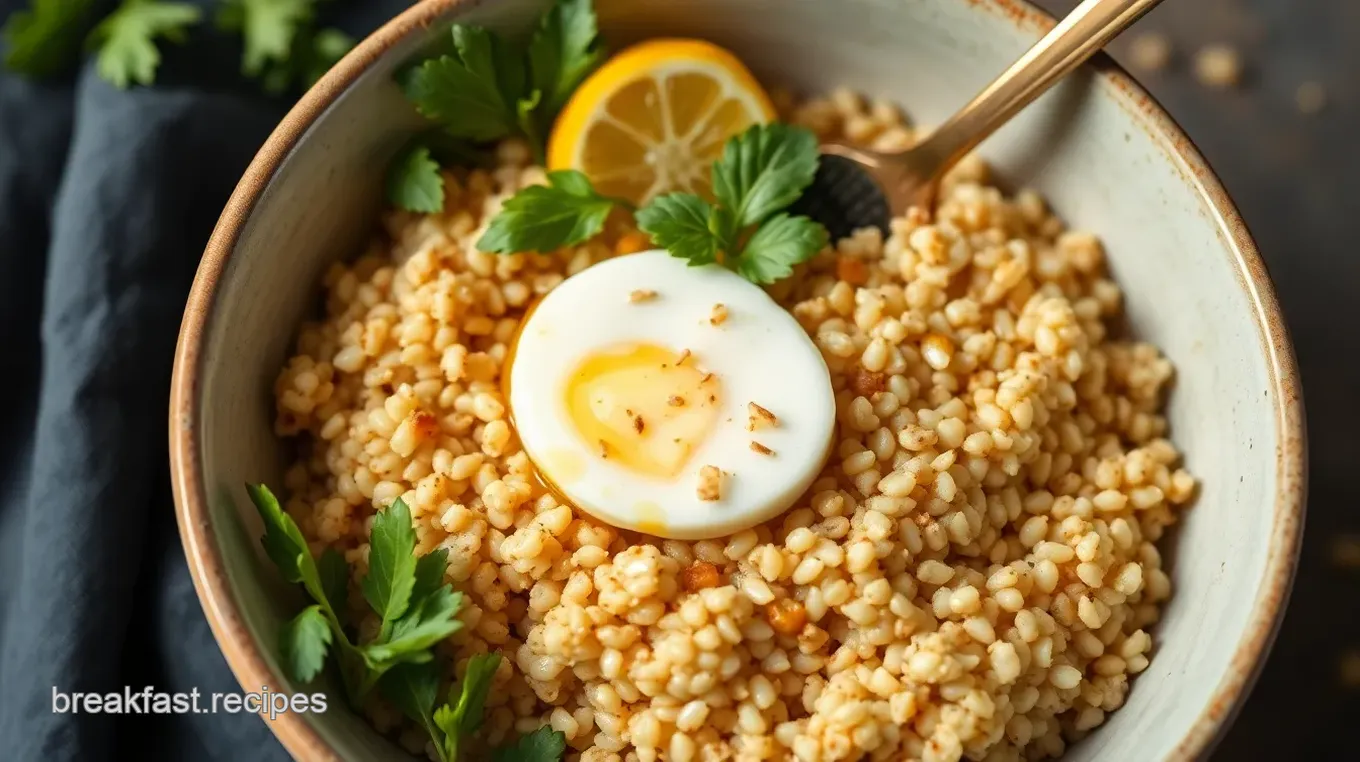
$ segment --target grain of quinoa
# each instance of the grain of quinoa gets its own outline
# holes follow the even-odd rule
[[[482,255],[471,245],[508,192],[545,178],[519,142],[501,145],[498,170],[451,173],[444,213],[428,216],[394,213],[366,255],[325,274],[325,317],[304,327],[276,386],[278,434],[301,437],[302,458],[286,473],[287,507],[318,551],[329,545],[343,550],[357,578],[366,570],[368,527],[375,509],[401,496],[411,507],[421,553],[449,549],[448,579],[468,596],[464,628],[444,649],[458,660],[492,648],[506,655],[488,700],[486,742],[548,724],[567,735],[569,761],[852,759],[1014,760],[1053,757],[1123,704],[1133,676],[1148,666],[1154,625],[1171,586],[1155,544],[1195,491],[1195,480],[1181,468],[1158,408],[1172,369],[1155,347],[1110,336],[1121,292],[1104,274],[1101,244],[1090,234],[1067,231],[1032,191],[1007,198],[987,183],[986,167],[969,159],[951,174],[934,224],[918,212],[893,221],[890,237],[861,231],[816,258],[804,273],[773,288],[822,350],[831,371],[839,417],[834,455],[811,490],[787,514],[716,541],[665,541],[607,527],[544,494],[510,426],[499,383],[507,347],[530,301],[596,261],[637,248],[636,233],[615,219],[599,238],[549,257]],[[878,147],[900,146],[912,138],[897,109],[844,91],[797,106],[787,117],[828,137],[844,135]],[[366,711],[374,724],[416,750],[425,742],[392,708],[375,701]],[[362,598],[352,592],[350,615],[363,616]]]

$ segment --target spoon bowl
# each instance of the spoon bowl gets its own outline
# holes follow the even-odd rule
[[[963,156],[1153,7],[1162,0],[1085,0],[1009,68],[939,128],[906,150],[895,152],[876,151],[842,142],[827,142],[820,147],[823,160],[813,184],[805,194],[799,209],[825,224],[834,241],[862,227],[876,227],[886,233],[889,219],[905,214],[911,207],[932,211],[942,176]]]

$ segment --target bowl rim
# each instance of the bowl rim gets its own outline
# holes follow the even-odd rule
[[[210,519],[197,433],[202,345],[215,305],[217,286],[245,223],[271,179],[312,123],[393,46],[436,23],[452,10],[482,4],[483,0],[422,0],[386,23],[358,44],[294,105],[262,146],[235,189],[213,231],[192,284],[176,346],[169,411],[170,466],[177,522],[194,585],[216,640],[239,683],[245,687],[287,684],[264,660],[239,611]],[[1271,538],[1261,590],[1228,667],[1204,710],[1170,754],[1174,760],[1206,757],[1240,709],[1263,666],[1279,628],[1298,561],[1306,501],[1307,442],[1301,389],[1293,347],[1265,265],[1235,205],[1192,141],[1153,97],[1103,51],[1087,64],[1115,91],[1114,98],[1143,124],[1191,188],[1214,210],[1214,221],[1232,254],[1241,286],[1251,301],[1269,371],[1280,441],[1276,456],[1277,485]],[[301,760],[341,760],[341,755],[301,714],[285,713],[267,723],[291,756]],[[1055,18],[1024,0],[954,0],[1001,16],[1023,32],[1041,34],[1055,26]]]

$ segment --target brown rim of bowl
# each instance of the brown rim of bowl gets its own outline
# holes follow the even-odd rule
[[[196,437],[201,344],[214,304],[216,286],[242,228],[266,186],[307,128],[367,69],[400,40],[437,22],[447,11],[479,0],[422,0],[364,39],[299,100],[265,142],[233,193],[207,245],[190,292],[176,350],[169,414],[171,469],[177,520],[193,580],[212,631],[238,681],[245,687],[285,684],[264,660],[237,609],[207,510],[208,500]],[[1172,753],[1174,759],[1196,759],[1209,752],[1240,707],[1260,671],[1277,632],[1293,578],[1301,539],[1306,491],[1306,444],[1301,392],[1293,349],[1262,258],[1231,199],[1192,142],[1161,106],[1107,55],[1100,53],[1090,63],[1125,108],[1138,115],[1182,175],[1215,212],[1220,233],[1229,241],[1242,284],[1255,308],[1264,351],[1268,356],[1281,445],[1277,452],[1277,490],[1272,538],[1262,588],[1243,639],[1237,644],[1229,668],[1200,717]],[[293,757],[304,760],[340,760],[340,756],[300,714],[285,713],[268,724]],[[1023,29],[1043,33],[1056,24],[1054,18],[1023,0],[960,0],[1001,15]]]

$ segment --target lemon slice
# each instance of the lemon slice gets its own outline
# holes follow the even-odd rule
[[[576,169],[585,173],[600,193],[644,204],[656,196],[675,191],[688,191],[710,196],[710,165],[721,155],[725,141],[752,125],[771,121],[776,115],[769,98],[746,67],[730,52],[702,40],[656,39],[628,48],[609,60],[577,89],[557,120],[548,143],[548,169]]]

